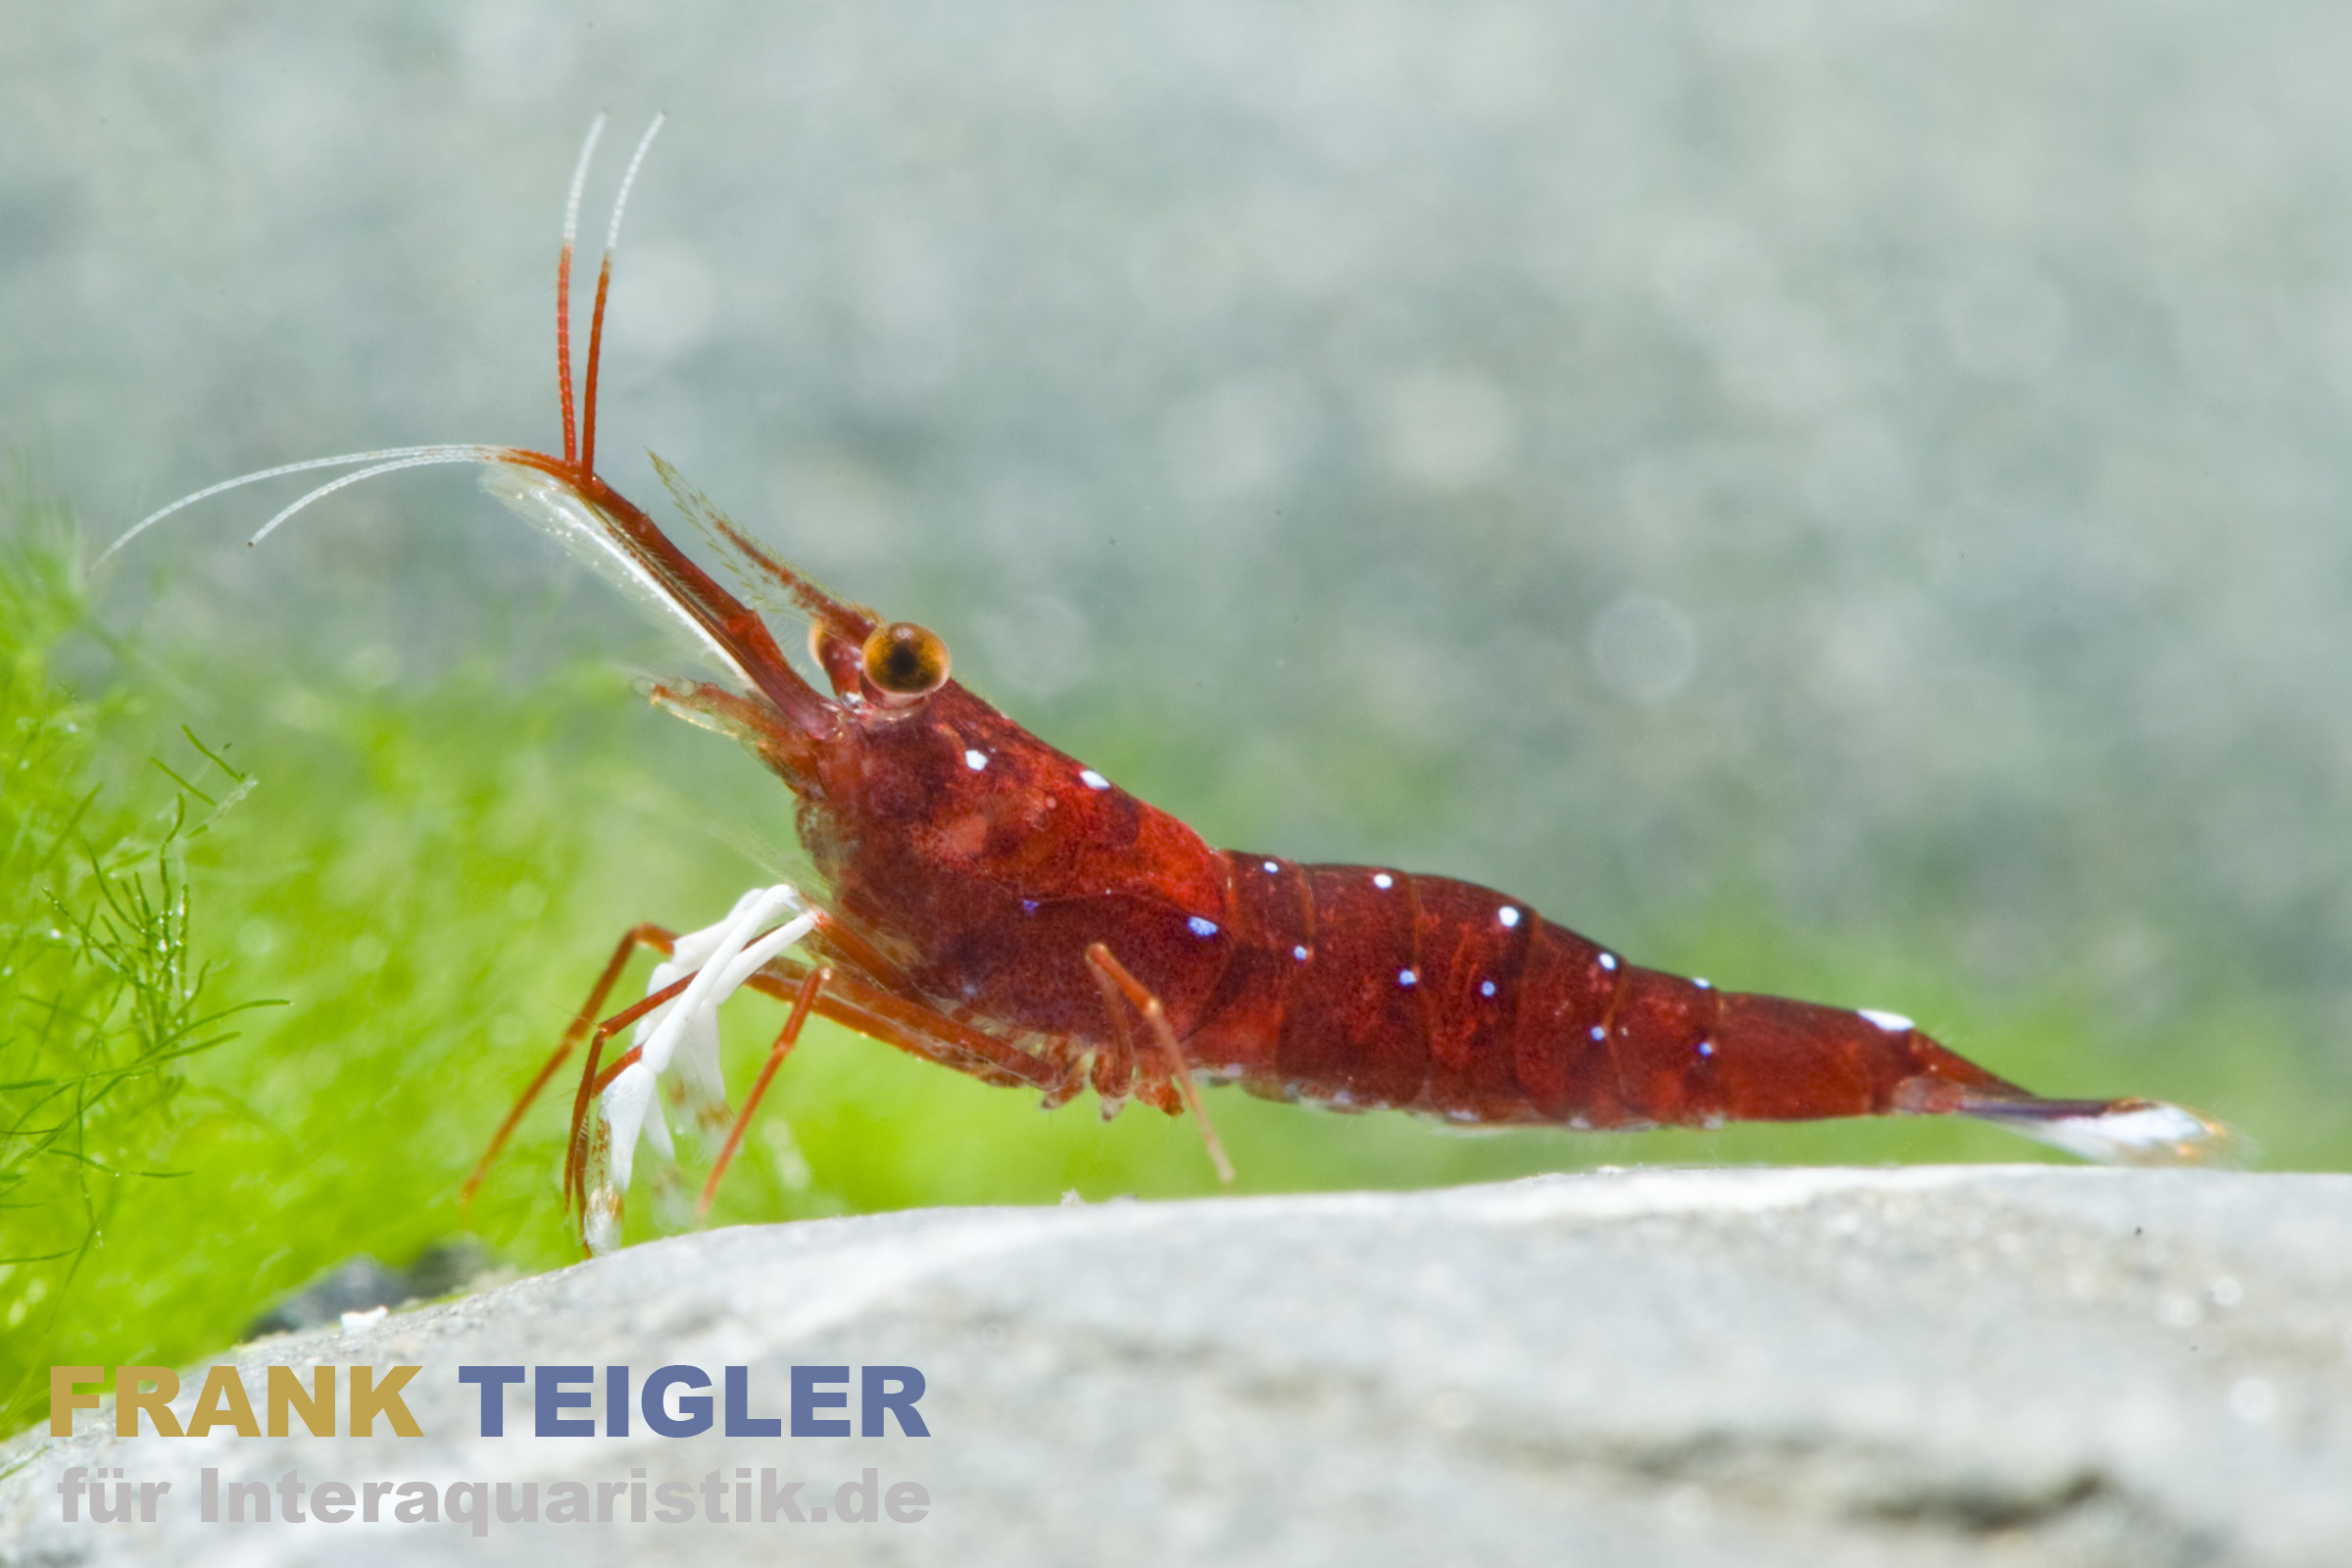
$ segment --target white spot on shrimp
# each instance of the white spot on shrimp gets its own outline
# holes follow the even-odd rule
[[[963,755],[964,764],[971,770],[976,772],[986,769],[989,760],[985,753],[977,749],[967,749]]]
[[[1268,874],[1278,874],[1280,869],[1279,863],[1273,859],[1267,859],[1262,862],[1262,870]]]
[[[1040,906],[1038,901],[1024,898],[1021,902],[1021,907],[1024,914],[1034,914]]]
[[[1596,1024],[1591,1027],[1589,1032],[1590,1038],[1596,1042],[1604,1040],[1607,1034],[1604,1026]]]
[[[1372,881],[1375,887],[1384,890],[1391,888],[1394,884],[1394,877],[1389,873],[1384,871],[1373,874]]]
[[[1497,920],[1504,928],[1515,928],[1520,922],[1522,911],[1515,906],[1504,906],[1497,912]]]
[[[1305,961],[1309,955],[1309,950],[1303,945],[1294,947],[1293,954],[1295,960]]]
[[[1615,971],[1618,966],[1618,961],[1614,955],[1602,952],[1598,960],[1604,970]]]
[[[1187,926],[1197,936],[1204,939],[1215,936],[1219,929],[1216,923],[1204,917],[1196,915],[1187,918]]]
[[[1711,1041],[1701,1041],[1697,1047],[1697,1054],[1703,1057],[1711,1057],[1716,1051]]]
[[[1913,1020],[1901,1014],[1884,1010],[1867,1009],[1858,1009],[1858,1015],[1883,1031],[1897,1034],[1911,1031],[1915,1026]]]
[[[1092,768],[1083,768],[1079,775],[1082,782],[1091,789],[1099,791],[1106,790],[1110,787],[1107,779]]]
[[[1399,970],[1398,977],[1398,984],[1402,987],[1409,988],[1417,984],[1417,975],[1411,968]]]
[[[1712,989],[1709,981],[1702,977],[1694,977],[1692,983],[1696,988],[1701,990]]]
[[[1496,985],[1492,979],[1482,982],[1480,989],[1482,996],[1490,998],[1495,995]]]

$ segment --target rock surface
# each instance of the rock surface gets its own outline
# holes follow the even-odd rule
[[[564,1561],[998,1563],[1442,1564],[2320,1564],[2352,1561],[2352,1176],[2123,1172],[2034,1167],[1614,1172],[1437,1193],[909,1213],[687,1236],[345,1332],[279,1338],[236,1352],[240,1365],[413,1362],[418,1438],[112,1438],[89,1411],[73,1441],[23,1436],[0,1454],[0,1564]],[[883,1487],[919,1481],[931,1503],[919,1523],[731,1523],[490,1524],[202,1524],[195,1507],[204,1466],[230,1480],[508,1482],[679,1480],[772,1467],[813,1503],[873,1466]],[[507,1437],[477,1437],[479,1395],[456,1377],[469,1363],[630,1365],[748,1366],[752,1414],[783,1411],[793,1363],[918,1366],[929,1438],[733,1439],[535,1438],[526,1392],[509,1395]],[[172,1483],[154,1525],[63,1523],[57,1484],[71,1464]]]

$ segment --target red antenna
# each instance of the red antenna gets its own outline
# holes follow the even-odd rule
[[[566,201],[559,265],[557,329],[564,460],[568,466],[576,460],[573,382],[571,368],[569,312],[571,270],[579,212],[585,179],[594,152],[608,120],[601,112],[593,120],[577,159]]]
[[[601,262],[593,306],[584,375],[576,426],[570,345],[570,281],[576,240],[578,212],[587,171],[607,119],[601,113],[591,125],[578,159],[567,199],[558,279],[558,350],[564,465],[584,475],[594,474],[595,437],[602,337],[614,253],[629,193],[643,162],[666,116],[657,113],[638,144],[618,187]]]

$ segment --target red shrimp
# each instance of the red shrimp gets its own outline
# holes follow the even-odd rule
[[[2217,1157],[2232,1135],[2197,1113],[2152,1101],[2040,1099],[1947,1050],[1900,1016],[1735,992],[1636,965],[1512,897],[1445,877],[1211,849],[1189,827],[1037,737],[951,677],[948,648],[933,632],[837,598],[749,538],[656,459],[665,485],[743,575],[804,617],[827,693],[801,675],[760,613],[712,579],[595,469],[596,406],[603,321],[620,212],[647,144],[629,164],[598,277],[575,428],[568,288],[580,191],[597,137],[593,128],[571,184],[557,290],[563,454],[472,445],[391,450],[292,465],[204,489],[138,524],[233,486],[304,468],[361,466],[269,519],[256,540],[320,495],[390,468],[447,461],[485,464],[492,493],[678,616],[736,680],[657,686],[659,705],[738,739],[787,786],[821,887],[755,889],[722,923],[686,935],[642,925],[623,938],[565,1038],[526,1088],[465,1187],[468,1199],[534,1098],[585,1041],[564,1178],[592,1250],[613,1244],[639,1131],[669,1152],[654,1089],[675,1060],[669,1098],[726,1136],[703,1193],[706,1207],[760,1099],[810,1012],[992,1084],[1028,1086],[1058,1105],[1092,1085],[1107,1118],[1130,1097],[1198,1117],[1221,1177],[1232,1173],[1200,1107],[1195,1076],[1282,1100],[1411,1111],[1460,1124],[1621,1129],[1910,1113],[1981,1117],[2097,1160],[2151,1164]],[[729,1116],[717,1073],[715,1007],[745,984],[793,1004],[743,1108]],[[664,955],[644,1000],[599,1022],[608,995],[638,946]],[[606,1064],[605,1046],[633,1025],[636,1041]]]

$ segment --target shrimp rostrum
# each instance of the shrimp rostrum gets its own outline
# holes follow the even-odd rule
[[[1027,1087],[1058,1105],[1091,1086],[1108,1117],[1129,1100],[1201,1116],[1196,1077],[1334,1107],[1402,1109],[1459,1124],[1620,1129],[1892,1114],[1962,1115],[1988,1120],[2093,1159],[2146,1164],[2211,1158],[2230,1145],[2228,1129],[2189,1110],[2145,1100],[2042,1100],[1951,1052],[1899,1015],[1734,992],[1636,965],[1512,897],[1461,881],[1375,866],[1301,864],[1272,854],[1212,849],[1185,824],[1032,734],[951,676],[949,650],[933,631],[835,597],[734,526],[665,466],[656,465],[680,507],[758,593],[804,620],[817,682],[803,676],[763,615],[710,575],[595,467],[596,387],[612,243],[600,267],[576,420],[568,312],[573,231],[594,131],[572,181],[557,290],[563,453],[475,445],[401,449],[295,465],[211,487],[139,524],[231,486],[305,468],[354,467],[270,519],[263,534],[321,494],[390,468],[432,463],[480,463],[495,496],[684,623],[730,678],[656,685],[655,702],[739,741],[791,791],[814,885],[756,888],[720,922],[691,933],[641,925],[623,938],[571,1028],[491,1142],[486,1168],[534,1098],[584,1046],[564,1180],[590,1249],[613,1246],[639,1138],[669,1153],[663,1099],[725,1138],[703,1194],[706,1206],[755,1108],[810,1013],[994,1085]],[[789,1014],[742,1109],[729,1115],[718,1070],[716,1009],[746,986],[789,1004]],[[608,996],[638,947],[660,955],[645,998],[605,1017]],[[1228,1181],[1231,1169],[1202,1116],[1209,1154]]]

